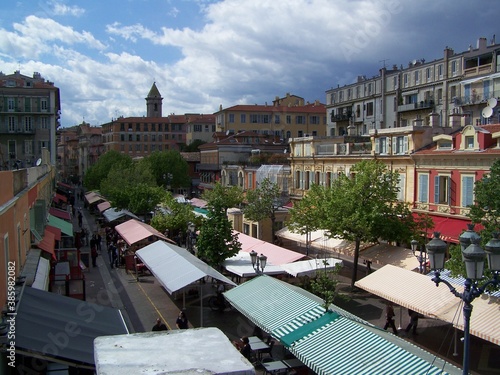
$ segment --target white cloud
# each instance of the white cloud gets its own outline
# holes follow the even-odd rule
[[[85,13],[85,9],[79,7],[75,5],[76,6],[69,6],[65,4],[54,1],[49,3],[53,8],[53,14],[56,15],[60,16],[69,15],[77,17],[79,17]]]

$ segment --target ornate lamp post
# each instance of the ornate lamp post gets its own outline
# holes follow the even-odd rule
[[[426,267],[427,257],[426,249],[424,245],[419,245],[418,241],[416,240],[412,240],[411,243],[411,249],[413,254],[417,259],[419,262],[419,271],[421,274],[424,273],[425,267]],[[419,251],[419,254],[417,254],[417,251]]]
[[[196,227],[193,223],[189,223],[188,226],[187,237],[186,241],[187,245],[187,249],[190,253],[194,254],[195,252],[194,250],[196,242]]]
[[[262,254],[259,257],[258,254],[253,249],[250,253],[251,261],[252,261],[252,265],[257,275],[263,275],[264,273],[264,269],[266,265],[267,261],[267,257],[266,256]]]
[[[463,365],[463,375],[469,375],[470,341],[470,319],[472,311],[472,301],[484,293],[489,286],[500,286],[499,274],[500,268],[500,241],[498,238],[498,233],[494,233],[492,238],[485,246],[484,251],[479,244],[481,238],[476,234],[472,236],[470,232],[461,236],[460,240],[462,247],[462,254],[466,269],[467,277],[464,283],[464,290],[461,294],[448,281],[441,279],[439,270],[444,269],[445,254],[447,246],[446,243],[439,238],[439,233],[435,231],[434,238],[426,245],[431,269],[435,270],[435,274],[432,280],[438,285],[443,282],[455,296],[461,299],[464,303],[463,311],[464,319],[464,342]],[[483,278],[484,260],[487,257],[490,270],[493,272],[493,278],[484,282],[483,285],[479,285],[478,280]],[[464,250],[464,247],[467,243],[467,239],[470,239],[470,243]]]

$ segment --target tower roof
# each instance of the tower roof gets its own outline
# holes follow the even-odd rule
[[[161,98],[161,95],[157,87],[155,82],[154,82],[148,94],[148,98]]]

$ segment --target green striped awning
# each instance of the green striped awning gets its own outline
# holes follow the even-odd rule
[[[320,328],[294,343],[289,349],[292,353],[316,373],[321,375],[340,374],[399,374],[418,375],[449,374],[445,371],[420,357],[385,339],[376,333],[366,330],[363,326],[342,317]],[[457,369],[448,364],[447,369],[451,367],[455,370]],[[452,373],[460,373],[452,370]]]
[[[276,329],[287,325],[297,320],[296,317],[300,319],[299,326],[316,319],[324,314],[325,310],[317,301],[317,297],[314,299],[306,294],[297,293],[289,284],[280,281],[269,276],[263,275],[246,282],[224,293],[225,298],[237,309],[255,324],[265,331],[271,333]]]
[[[68,236],[73,236],[73,227],[72,223],[66,221],[58,218],[50,214],[48,216],[48,224],[61,230],[61,232]]]
[[[437,357],[406,341],[372,325],[332,305],[332,311],[325,312],[318,298],[301,289],[268,276],[260,276],[226,292],[225,296],[232,305],[259,327],[281,341],[291,353],[319,375],[344,374],[369,374],[428,375],[461,374],[461,370]]]

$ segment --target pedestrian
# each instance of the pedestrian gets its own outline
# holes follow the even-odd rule
[[[116,251],[117,251],[116,247],[114,244],[114,242],[111,242],[108,248],[108,253],[111,269],[113,269],[113,267],[116,262],[117,255]]]
[[[395,335],[397,335],[398,334],[397,329],[395,325],[395,321],[394,319],[395,315],[393,306],[392,302],[388,301],[386,305],[386,322],[384,326],[384,330],[385,330],[390,326],[392,329]]]
[[[97,263],[96,263],[98,255],[97,250],[98,249],[94,246],[92,246],[91,249],[92,267],[97,267]]]
[[[408,313],[410,317],[410,321],[408,325],[405,330],[406,334],[407,333],[412,329],[412,331],[413,335],[417,335],[416,328],[417,330],[419,315],[417,312],[410,309],[408,309]]]
[[[152,328],[152,331],[161,331],[168,330],[167,326],[162,322],[160,318],[157,318],[156,323]]]
[[[98,233],[97,232],[96,238],[97,250],[99,254],[101,251],[101,246],[102,238],[100,234]]]
[[[178,329],[187,329],[188,327],[188,320],[184,310],[181,310],[176,320],[176,325]]]
[[[82,223],[83,217],[80,209],[78,212],[78,224],[80,228],[82,227]]]

